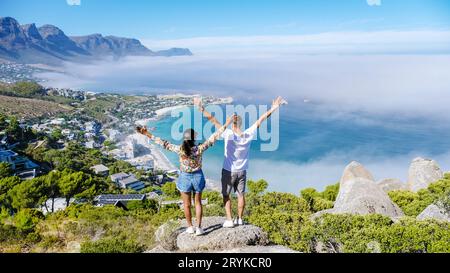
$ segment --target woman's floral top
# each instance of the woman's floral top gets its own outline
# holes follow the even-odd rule
[[[227,126],[225,125],[218,130],[205,142],[201,144],[195,145],[191,150],[191,155],[187,156],[182,150],[180,145],[176,145],[169,142],[161,139],[152,135],[150,138],[153,142],[161,146],[165,149],[176,153],[179,155],[180,171],[190,173],[200,170],[202,167],[202,154],[209,148],[214,145],[221,135],[225,130]]]

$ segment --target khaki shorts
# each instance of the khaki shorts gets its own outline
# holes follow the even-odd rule
[[[224,169],[222,169],[222,175],[221,179],[222,189],[222,195],[224,196],[228,196],[231,194],[232,190],[240,195],[244,195],[246,188],[246,182],[247,178],[246,175],[246,171],[235,172],[231,172]]]

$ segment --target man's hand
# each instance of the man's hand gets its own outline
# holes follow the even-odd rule
[[[276,108],[280,107],[282,105],[287,104],[287,101],[282,98],[280,95],[279,97],[278,97],[273,101],[272,106],[273,109]]]
[[[196,105],[200,110],[202,112],[204,111],[204,107],[202,103],[202,98],[200,97],[196,97],[193,99],[193,103],[195,107]]]

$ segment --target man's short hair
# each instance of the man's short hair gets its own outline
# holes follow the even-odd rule
[[[234,119],[233,120],[233,125],[237,127],[241,127],[242,125],[242,117],[238,115],[235,115]]]

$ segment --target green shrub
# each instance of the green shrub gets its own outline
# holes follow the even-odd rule
[[[143,201],[129,201],[127,204],[127,209],[131,211],[136,210],[147,210],[147,212],[152,213],[152,214],[157,212],[158,210],[158,206],[159,206],[157,201],[153,199],[147,199]]]
[[[363,216],[353,215],[335,215],[327,214],[315,220],[314,226],[314,240],[330,245],[338,246],[338,250],[342,252],[361,253],[372,252],[375,244],[375,251],[387,253],[417,253],[450,252],[450,224],[433,221],[419,221],[409,218],[405,218],[397,223],[392,222],[390,218],[376,214]]]
[[[440,200],[445,200],[446,197],[450,195],[450,179],[449,175],[446,175],[445,178],[434,183],[430,184],[428,188],[420,190],[416,193],[409,191],[392,191],[388,193],[392,201],[398,205],[403,211],[405,215],[414,217],[420,214],[427,206]]]
[[[315,212],[327,209],[332,208],[336,199],[339,189],[339,182],[338,184],[327,186],[323,192],[319,192],[313,188],[306,188],[300,192],[301,197],[306,201],[311,211]]]
[[[97,241],[90,242],[92,241],[85,242],[81,244],[81,253],[139,253],[144,252],[145,248],[134,240],[129,239],[123,238],[103,238]]]
[[[18,230],[25,233],[29,233],[33,231],[39,221],[44,218],[42,213],[39,211],[32,209],[23,209],[13,216],[15,225]]]
[[[179,198],[180,195],[175,182],[166,182],[161,188],[161,189],[164,194],[165,195],[170,198]]]

